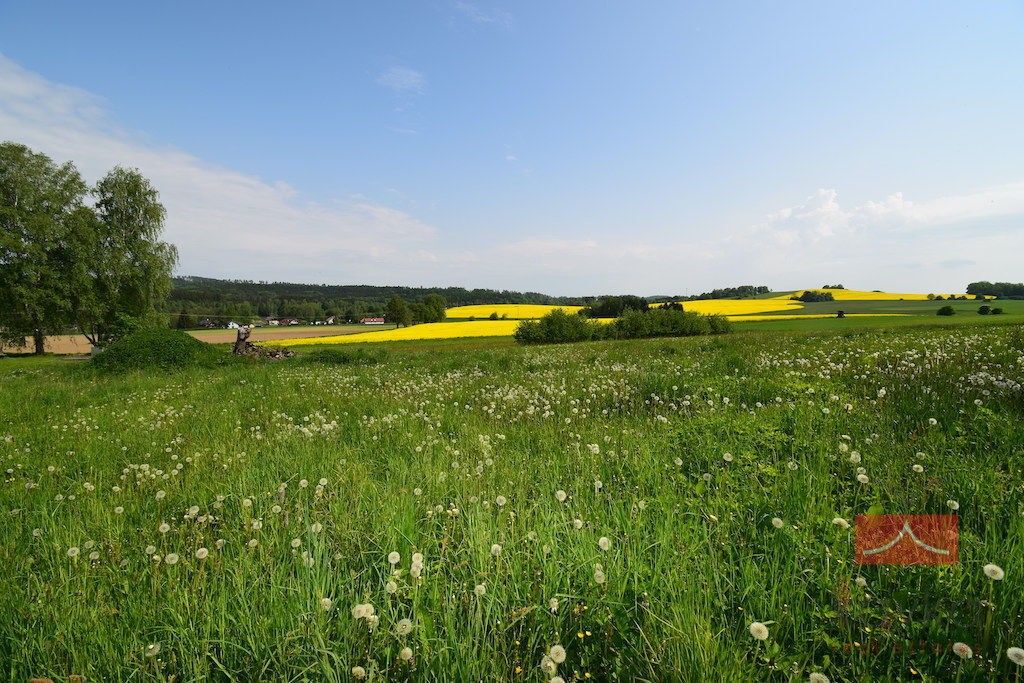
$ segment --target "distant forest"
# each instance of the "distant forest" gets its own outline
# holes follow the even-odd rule
[[[980,281],[971,283],[967,286],[966,293],[974,295],[984,295],[995,296],[999,298],[1012,299],[1024,299],[1024,283],[995,282]]]
[[[332,316],[344,321],[355,321],[363,317],[383,317],[388,300],[398,296],[410,303],[420,302],[429,295],[441,295],[449,306],[479,304],[520,303],[572,305],[587,306],[603,298],[599,296],[559,297],[536,292],[448,287],[427,288],[392,286],[307,284],[218,279],[194,276],[173,277],[172,290],[165,305],[172,326],[194,327],[204,323],[222,325],[229,321],[244,322],[260,317],[291,317],[306,321],[325,320]],[[648,301],[693,300],[720,298],[746,298],[770,292],[767,286],[745,285],[714,290],[697,295],[648,297]]]
[[[344,320],[383,316],[387,301],[396,296],[415,304],[431,294],[441,295],[449,306],[492,303],[518,303],[584,305],[593,301],[595,297],[555,297],[540,293],[454,287],[425,288],[392,286],[306,284],[228,280],[191,276],[173,277],[172,290],[165,306],[172,323],[184,327],[198,326],[205,318],[222,325],[231,319],[241,323],[257,317],[292,317],[307,321],[324,320],[332,315]]]

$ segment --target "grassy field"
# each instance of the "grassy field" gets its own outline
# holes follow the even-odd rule
[[[757,329],[773,323],[748,323],[729,336],[522,348],[501,337],[366,345],[373,353],[314,363],[307,352],[278,363],[230,363],[219,369],[121,375],[98,374],[87,363],[50,357],[0,359],[0,457],[4,464],[0,534],[0,679],[85,675],[87,680],[355,680],[553,680],[805,680],[817,672],[835,681],[1020,679],[1005,649],[1024,645],[1024,334],[1019,324],[994,325],[966,316],[946,326],[807,331],[817,325],[904,319],[808,320],[795,332]],[[953,567],[866,567],[853,562],[853,518],[871,512],[947,513],[958,502],[961,562]],[[956,640],[972,645],[976,657],[962,661],[950,649]],[[1005,580],[993,581],[982,570],[990,562],[1005,570]],[[752,622],[766,624],[767,640],[751,637]]]

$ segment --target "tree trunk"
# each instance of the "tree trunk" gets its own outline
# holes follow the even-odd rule
[[[234,345],[233,352],[236,355],[241,355],[245,353],[248,343],[248,339],[251,332],[251,327],[246,325],[242,325],[237,330],[236,340]]]
[[[36,329],[33,334],[34,344],[34,353],[37,355],[42,355],[45,351],[45,336],[42,331],[43,330]]]

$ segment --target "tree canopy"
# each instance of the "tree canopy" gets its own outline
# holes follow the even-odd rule
[[[155,321],[170,288],[170,275],[177,258],[175,248],[161,241],[165,211],[154,188],[137,170],[115,168],[90,189],[72,163],[59,164],[19,143],[0,142],[0,302],[0,341],[19,347],[28,336],[33,338],[36,353],[43,353],[45,336],[77,328],[95,344],[103,344],[136,325]]]

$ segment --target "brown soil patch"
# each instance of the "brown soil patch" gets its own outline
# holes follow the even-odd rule
[[[340,325],[324,326],[265,327],[254,329],[249,340],[254,342],[296,338],[343,335],[377,330],[390,326]],[[88,339],[81,335],[57,335],[46,338],[45,347],[47,352],[61,355],[76,354],[89,354],[91,349]],[[235,329],[214,329],[212,330],[196,330],[187,332],[201,341],[211,343],[233,343],[236,337]],[[26,345],[20,348],[8,347],[2,350],[13,353],[27,353],[33,349],[31,339],[26,339]]]

